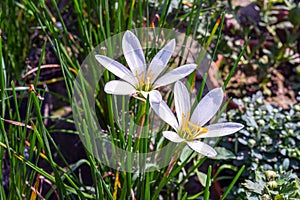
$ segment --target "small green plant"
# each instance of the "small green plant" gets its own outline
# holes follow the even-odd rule
[[[276,174],[280,175],[276,179],[278,186],[280,181],[281,180],[286,179],[295,178],[295,183],[291,184],[289,187],[297,183],[299,175],[300,155],[300,131],[299,116],[300,108],[299,104],[290,105],[290,109],[286,110],[274,106],[269,104],[264,104],[264,99],[262,93],[259,92],[251,97],[246,97],[234,101],[240,106],[241,110],[230,110],[227,114],[227,118],[245,124],[245,129],[241,130],[239,134],[229,140],[221,142],[222,146],[230,149],[234,149],[234,153],[237,159],[232,161],[232,164],[236,166],[246,165],[246,169],[243,173],[239,183],[245,182],[241,180],[247,180],[244,186],[250,187],[252,182],[258,185],[262,183],[262,187],[269,185],[270,188],[273,182],[268,181],[270,177]],[[237,196],[244,196],[246,192],[245,188],[240,185],[239,188],[235,188],[233,194]],[[265,172],[266,178],[258,178]],[[285,189],[280,189],[280,195],[289,195],[287,194],[281,194]],[[229,162],[221,161],[224,164]],[[288,171],[292,171],[293,172],[285,173]],[[258,190],[263,191],[263,189],[259,189]],[[299,195],[297,192],[295,195]]]
[[[247,199],[258,200],[260,199],[265,200],[270,200],[275,199],[282,200],[299,199],[300,195],[300,180],[295,173],[291,171],[285,172],[285,171],[277,173],[271,170],[263,171],[255,171],[255,180],[246,180],[242,183],[243,187],[239,189],[240,195],[246,197]]]

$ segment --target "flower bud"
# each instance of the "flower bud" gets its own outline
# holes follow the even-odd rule
[[[277,182],[275,181],[269,181],[268,183],[267,181],[267,186],[268,186],[273,189],[274,188],[278,187],[277,186]]]
[[[267,194],[263,194],[262,199],[263,200],[267,200],[271,199],[269,195]]]
[[[267,178],[268,179],[275,178],[277,176],[276,172],[275,172],[271,170],[267,170],[266,172],[265,170],[265,174]]]
[[[257,122],[259,125],[264,126],[265,126],[265,121],[263,119],[259,119]]]
[[[254,147],[256,143],[256,141],[255,140],[251,138],[251,139],[248,140],[249,145],[250,147]]]
[[[263,104],[263,102],[262,98],[258,98],[257,100],[256,98],[256,102],[259,104]]]
[[[294,130],[290,129],[289,128],[288,133],[289,135],[293,135],[294,134]]]
[[[299,105],[295,105],[294,108],[295,111],[300,111],[300,106]]]

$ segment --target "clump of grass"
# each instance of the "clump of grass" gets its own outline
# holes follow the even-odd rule
[[[0,137],[0,155],[4,158],[0,162],[0,173],[3,179],[10,179],[0,186],[0,199],[49,199],[50,197],[60,199],[122,199],[156,199],[161,195],[168,197],[176,195],[178,199],[186,199],[190,196],[185,190],[185,185],[196,169],[205,162],[206,156],[200,159],[191,158],[191,153],[181,162],[177,162],[168,176],[164,176],[167,168],[140,174],[118,171],[105,166],[88,151],[84,151],[86,157],[69,163],[58,142],[54,140],[52,132],[66,132],[71,133],[78,138],[78,132],[45,126],[44,121],[47,117],[57,121],[67,121],[73,123],[72,118],[65,117],[45,116],[42,111],[46,101],[42,99],[49,91],[41,87],[41,73],[47,56],[46,46],[50,46],[59,62],[53,64],[59,64],[65,86],[66,95],[62,97],[58,94],[54,94],[70,106],[72,101],[73,82],[83,60],[92,50],[96,45],[113,35],[129,29],[155,26],[183,31],[195,38],[199,35],[198,29],[205,29],[207,35],[199,40],[207,50],[211,43],[220,37],[224,18],[220,10],[216,15],[222,16],[218,22],[218,17],[209,14],[212,8],[198,0],[188,4],[180,0],[176,9],[171,1],[160,1],[156,4],[145,1],[117,1],[99,0],[88,2],[77,0],[66,2],[46,1],[29,1],[15,2],[6,0],[1,3],[0,50],[0,57],[3,61],[0,65],[0,100],[1,104]],[[113,97],[103,94],[99,89],[99,95],[105,95],[96,104],[99,114],[98,119],[105,122],[106,128],[110,127],[114,131],[115,124],[111,115]],[[34,78],[28,81],[22,78],[27,55],[34,48],[40,48],[41,52]],[[210,195],[209,189],[212,181],[212,169],[210,165],[205,187],[198,196],[204,194],[204,199],[209,199]],[[84,166],[90,171],[91,184],[86,184],[78,171]],[[229,192],[244,168],[242,167],[228,189]],[[104,76],[105,82],[114,77],[105,71]],[[194,85],[195,76],[191,75],[188,80],[189,85]],[[202,96],[205,82],[205,78],[198,96],[198,101]],[[91,121],[83,122],[83,127],[92,126]],[[112,48],[108,48],[108,55],[113,55]],[[115,135],[119,142],[125,139]],[[186,166],[193,159],[192,167]],[[55,79],[51,82],[57,82],[62,79]],[[148,146],[140,146],[146,150]],[[226,191],[223,198],[229,193]]]

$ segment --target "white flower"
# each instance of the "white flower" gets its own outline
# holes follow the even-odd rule
[[[165,73],[166,67],[168,62],[174,51],[175,47],[175,39],[172,40],[157,53],[153,59],[148,67],[147,66],[145,61],[145,57],[140,43],[137,37],[130,31],[126,31],[123,37],[122,42],[122,47],[124,55],[130,69],[130,70],[120,63],[108,57],[101,55],[97,55],[95,56],[98,62],[102,65],[108,70],[123,80],[115,80],[111,81],[106,84],[104,89],[106,93],[120,95],[129,95],[140,92],[146,97],[147,93],[156,88],[167,85],[176,81],[188,75],[195,70],[196,66],[195,64],[187,64]]]
[[[213,148],[197,139],[204,138],[225,136],[236,132],[245,127],[241,124],[232,122],[212,124],[204,127],[204,126],[216,113],[222,104],[223,98],[223,92],[222,88],[216,88],[212,90],[205,96],[202,99],[196,107],[192,114],[191,113],[190,95],[184,84],[179,81],[177,81],[174,88],[175,109],[177,115],[177,119],[162,98],[158,91],[152,91],[150,97],[150,103],[152,108],[158,116],[172,127],[177,132],[169,131],[163,131],[163,136],[169,140],[176,143],[185,142],[195,151],[209,157],[215,157],[217,154]]]

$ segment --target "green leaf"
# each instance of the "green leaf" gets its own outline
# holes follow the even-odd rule
[[[185,145],[185,146],[182,150],[180,157],[180,161],[183,162],[187,159],[189,158],[189,160],[196,156],[197,155],[191,148],[190,149],[188,145]],[[193,154],[192,156],[190,155]]]
[[[253,192],[257,193],[258,194],[262,194],[263,191],[266,184],[264,184],[266,183],[261,181],[259,182],[253,182],[249,180],[246,180],[246,182],[241,184],[245,186],[245,187]]]
[[[212,159],[219,160],[225,160],[232,159],[236,159],[236,157],[232,152],[227,149],[223,147],[215,147],[214,149],[216,150],[217,154],[217,156]]]
[[[274,199],[275,200],[283,200],[284,199],[282,195],[283,194],[277,194]]]
[[[283,166],[283,170],[287,170],[288,169],[290,164],[290,160],[287,158],[286,157],[283,161],[282,168]]]
[[[205,187],[207,178],[207,174],[204,173],[197,170],[196,173],[199,181],[203,187]]]

